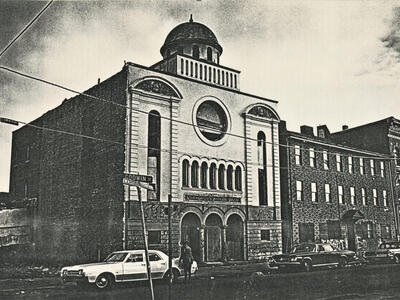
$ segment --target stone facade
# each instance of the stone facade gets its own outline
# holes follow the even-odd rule
[[[342,145],[331,140],[328,128],[319,137],[306,130],[301,133],[287,131],[285,123],[281,121],[280,135],[282,144],[287,145],[285,151],[281,151],[281,165],[285,170],[281,174],[282,205],[284,225],[284,231],[283,243],[286,251],[294,244],[304,241],[308,238],[327,241],[355,250],[359,250],[366,247],[376,247],[379,240],[391,240],[396,238],[396,227],[394,221],[394,213],[392,187],[390,183],[390,157],[371,151]],[[341,171],[337,170],[337,155],[340,155]],[[371,159],[375,170],[371,171]],[[375,205],[374,201],[374,192],[377,197]],[[361,162],[365,166],[361,172]],[[339,194],[343,195],[341,200],[339,200]],[[380,170],[383,162],[383,171]]]

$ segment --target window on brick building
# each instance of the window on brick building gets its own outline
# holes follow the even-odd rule
[[[366,193],[365,188],[361,188],[362,204],[362,205],[366,206],[367,205],[366,200]]]
[[[201,175],[200,180],[201,178],[200,186],[201,184],[201,188],[207,188],[207,178],[208,170],[208,166],[206,162],[203,162],[201,165]]]
[[[313,148],[310,148],[309,151],[309,157],[310,167],[316,167],[316,165],[315,152]]]
[[[371,159],[370,162],[370,171],[372,176],[376,175],[375,174],[375,164],[373,159]]]
[[[267,230],[263,229],[262,231],[261,229],[261,240],[268,241],[272,240],[271,239],[271,232],[268,228]]]
[[[374,227],[372,223],[371,222],[367,222],[366,224],[367,234],[367,238],[370,239],[375,237]]]
[[[384,162],[382,161],[380,161],[380,171],[381,177],[385,177],[385,169]]]
[[[374,206],[377,206],[378,205],[377,190],[375,189],[373,189],[373,202]]]
[[[227,189],[229,190],[233,190],[233,168],[230,164],[227,169]]]
[[[356,203],[355,189],[354,187],[350,187],[350,203],[351,205],[355,205]]]
[[[218,188],[220,189],[224,189],[225,187],[225,182],[224,184],[225,176],[225,166],[221,164],[218,169]]]
[[[325,170],[328,170],[329,168],[329,158],[328,153],[327,151],[323,151],[323,166]]]
[[[382,224],[381,225],[381,233],[382,239],[387,240],[391,240],[391,227],[390,225]]]
[[[343,188],[344,187],[339,185],[338,188],[338,200],[339,204],[344,204]]]
[[[197,161],[193,161],[191,167],[191,186],[194,187],[199,187],[199,166]]]
[[[360,158],[360,174],[363,175],[365,174],[364,159],[362,158]]]
[[[212,163],[210,167],[209,174],[209,180],[210,188],[212,189],[216,189],[216,164],[214,163]]]
[[[353,172],[353,157],[349,156],[348,159],[348,170],[351,175]]]
[[[330,188],[330,184],[325,184],[325,200],[327,203],[331,203],[331,195]]]
[[[161,231],[159,230],[149,230],[148,233],[148,243],[151,244],[161,244]]]
[[[340,222],[336,220],[329,220],[327,221],[328,229],[328,239],[342,239],[341,232]]]
[[[384,190],[382,191],[383,199],[383,203],[386,208],[388,205],[387,192],[388,191]]]
[[[375,227],[372,222],[364,222],[356,224],[356,230],[357,234],[361,236],[363,240],[364,239],[369,239],[374,238],[375,234]]]
[[[314,223],[299,223],[299,241],[300,243],[309,242],[314,242],[315,240]]]
[[[316,202],[318,201],[317,188],[317,184],[314,182],[312,182],[311,185],[311,198],[312,202]]]
[[[295,145],[294,147],[295,153],[295,164],[297,165],[301,165],[301,149],[299,145]]]
[[[182,186],[187,187],[189,186],[189,164],[188,160],[184,159],[182,163]]]
[[[303,200],[303,192],[302,181],[296,181],[296,200],[300,200],[299,201]]]
[[[343,171],[342,160],[340,155],[338,154],[336,154],[336,167],[338,172],[342,172]]]
[[[237,166],[235,169],[235,190],[240,191],[242,191],[242,170],[240,166]]]

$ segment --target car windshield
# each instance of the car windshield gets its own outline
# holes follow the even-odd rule
[[[125,258],[127,254],[128,253],[112,253],[103,261],[108,262],[122,262]]]
[[[292,249],[292,253],[299,253],[306,252],[310,252],[314,251],[315,247],[315,245],[311,244],[302,244],[297,246]]]

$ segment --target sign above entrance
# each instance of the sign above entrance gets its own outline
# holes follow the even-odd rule
[[[187,201],[208,201],[227,202],[233,202],[240,203],[241,201],[241,197],[227,196],[216,194],[192,194],[187,193],[185,194],[184,195],[184,199]]]

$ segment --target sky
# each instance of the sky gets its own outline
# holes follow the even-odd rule
[[[353,127],[392,116],[400,118],[400,1],[341,1],[197,0],[139,0],[135,1],[55,1],[40,18],[0,59],[0,64],[68,87],[79,91],[83,91],[121,70],[125,60],[148,66],[162,59],[159,50],[168,34],[176,25],[188,21],[191,13],[194,20],[208,26],[215,34],[224,50],[220,61],[222,65],[241,70],[240,90],[278,101],[278,113],[291,130],[298,131],[300,125],[316,126],[326,124],[331,132],[339,131],[344,124]],[[63,99],[73,97],[71,93],[0,70],[0,116],[26,122],[31,121],[62,103]],[[9,42],[40,10],[47,3],[40,1],[0,1],[0,49],[4,48]],[[0,123],[0,191],[8,192],[9,182],[12,132],[19,127]]]

